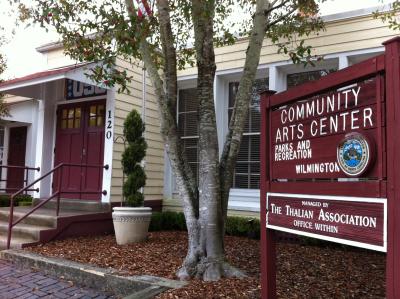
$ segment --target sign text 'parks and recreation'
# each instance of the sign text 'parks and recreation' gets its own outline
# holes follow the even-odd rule
[[[340,89],[332,91],[287,105],[271,111],[272,178],[277,179],[318,178],[338,178],[347,176],[352,173],[342,166],[338,160],[338,147],[350,132],[362,132],[364,136],[357,136],[361,143],[354,146],[356,150],[365,143],[369,151],[373,150],[370,140],[376,135],[377,127],[376,80],[372,79]],[[362,170],[363,172],[367,170],[369,159]],[[373,167],[370,174],[374,174]],[[355,151],[349,151],[350,154]]]

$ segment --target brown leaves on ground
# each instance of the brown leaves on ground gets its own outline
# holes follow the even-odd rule
[[[371,251],[356,249],[348,247],[334,246],[321,247],[315,246],[304,246],[297,244],[278,244],[277,251],[277,286],[278,298],[384,298],[385,255]],[[97,237],[83,237],[63,240],[28,248],[28,250],[48,256],[59,257],[79,262],[92,264],[104,268],[114,268],[120,273],[126,275],[139,275],[144,274],[176,279],[175,274],[186,254],[187,244],[187,236],[185,232],[152,232],[147,242],[121,246],[117,245],[113,235]],[[155,298],[161,299],[190,298],[196,299],[217,298],[260,298],[259,263],[259,241],[245,238],[226,236],[226,249],[227,257],[231,264],[245,271],[249,276],[244,279],[222,279],[217,282],[205,282],[198,280],[193,280],[185,287],[178,290],[171,290],[163,293]]]

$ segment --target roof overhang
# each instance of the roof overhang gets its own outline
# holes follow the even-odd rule
[[[21,96],[30,98],[43,99],[44,88],[52,86],[61,80],[69,79],[108,89],[109,87],[91,80],[86,74],[97,64],[93,63],[85,63],[83,64],[76,64],[56,69],[49,70],[32,74],[0,83],[0,93],[3,93],[17,96]]]

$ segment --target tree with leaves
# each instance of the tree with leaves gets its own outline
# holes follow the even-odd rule
[[[19,4],[21,19],[35,22],[46,28],[54,27],[61,36],[66,53],[76,60],[99,62],[90,74],[91,78],[108,85],[116,85],[121,90],[126,90],[130,80],[127,73],[116,68],[116,57],[122,57],[127,60],[142,60],[152,82],[157,97],[160,115],[161,132],[176,180],[178,192],[181,199],[188,230],[188,253],[177,275],[182,279],[197,277],[207,280],[217,280],[222,277],[243,276],[242,272],[232,267],[225,258],[223,241],[230,189],[232,185],[235,166],[249,109],[252,88],[260,58],[260,53],[265,40],[276,45],[279,52],[285,53],[296,63],[312,63],[311,48],[302,41],[310,34],[323,28],[323,22],[318,16],[318,0],[147,0],[33,0],[31,6]],[[216,69],[215,48],[236,42],[240,38],[247,38],[248,42],[245,61],[222,155],[219,155],[213,88]],[[177,129],[176,111],[178,87],[177,75],[179,70],[195,64],[197,68],[197,99],[199,106],[198,124],[199,128],[199,178],[197,182],[187,160]]]
[[[0,93],[0,117],[7,116],[9,116],[9,113],[8,108],[4,102],[2,93],[1,95]],[[6,61],[4,56],[3,53],[0,52],[0,75],[3,74],[6,68]],[[0,49],[4,44],[5,42],[5,38],[3,34],[4,30],[4,28],[0,26]],[[1,78],[0,81],[1,82],[2,82]]]
[[[384,7],[380,10],[378,10],[374,13],[374,17],[377,18],[381,19],[384,23],[388,24],[388,27],[393,30],[398,31],[400,30],[400,18],[399,20],[400,12],[400,0],[396,0]],[[384,0],[380,0],[381,3]]]

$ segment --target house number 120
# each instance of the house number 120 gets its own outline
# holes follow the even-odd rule
[[[107,139],[111,139],[112,135],[112,121],[111,110],[108,110],[107,116],[106,133],[106,137]]]

